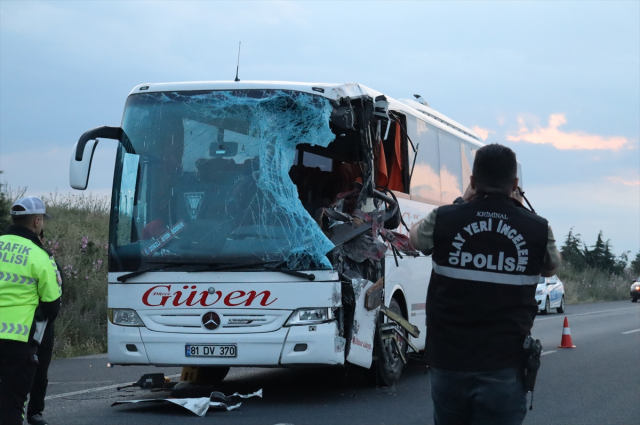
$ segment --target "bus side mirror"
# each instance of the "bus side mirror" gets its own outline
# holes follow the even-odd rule
[[[121,127],[109,127],[105,126],[92,129],[84,133],[79,140],[74,146],[70,162],[70,172],[69,176],[71,188],[81,190],[85,190],[88,184],[88,182],[93,155],[98,143],[98,138],[106,138],[110,139],[121,140],[123,132]]]
[[[76,154],[78,143],[75,143],[70,161],[69,178],[71,187],[78,190],[85,190],[88,184],[88,182],[93,155],[98,143],[98,140],[90,140],[85,146],[85,153],[80,161],[76,160]]]

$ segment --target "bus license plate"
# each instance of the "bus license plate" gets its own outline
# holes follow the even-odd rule
[[[185,353],[186,357],[237,357],[237,346],[234,344],[219,345],[221,344],[187,344],[185,347]]]

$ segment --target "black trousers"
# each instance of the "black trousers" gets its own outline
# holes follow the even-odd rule
[[[431,389],[434,411],[434,425],[522,425],[526,414],[526,391],[523,381],[523,371],[518,368],[509,368],[487,372],[467,372],[443,370],[432,366],[430,372]]]
[[[40,345],[37,352],[39,363],[36,370],[30,393],[29,402],[27,410],[27,415],[32,416],[36,414],[42,413],[45,407],[45,399],[48,382],[48,369],[51,361],[54,344],[54,327],[53,323],[49,323],[46,328]]]
[[[25,404],[31,387],[37,364],[37,361],[35,357],[36,347],[29,343],[0,339],[0,425],[22,425],[24,417]]]

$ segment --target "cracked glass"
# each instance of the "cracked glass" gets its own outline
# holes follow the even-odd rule
[[[332,268],[325,254],[334,247],[302,205],[296,187],[289,176],[299,144],[326,147],[336,138],[328,126],[332,108],[328,100],[315,95],[283,90],[239,90],[233,91],[164,92],[131,95],[127,101],[122,126],[131,148],[120,148],[114,181],[114,211],[111,230],[115,269],[130,271],[149,268],[144,263],[230,264],[282,262],[291,270]]]

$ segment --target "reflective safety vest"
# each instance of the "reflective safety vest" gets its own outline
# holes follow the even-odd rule
[[[59,298],[61,294],[61,277],[53,259],[46,252],[31,241],[22,237],[14,235],[2,235],[0,239],[0,339],[4,339],[28,342],[33,324],[35,311],[40,302],[51,302]]]

